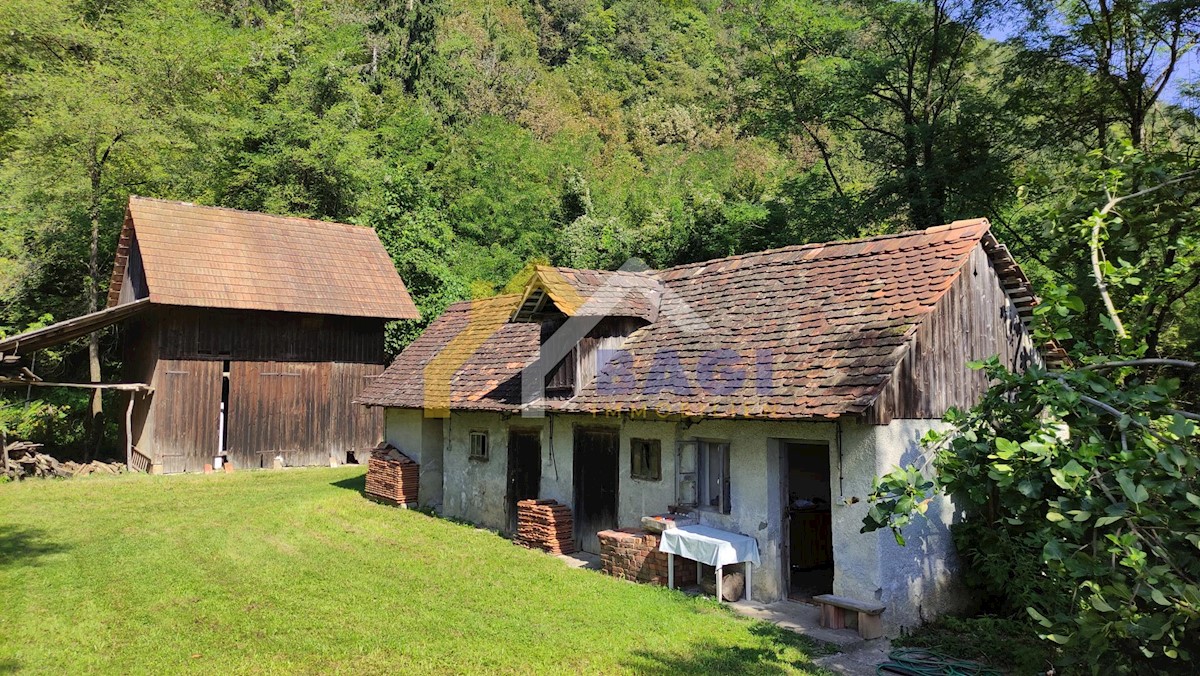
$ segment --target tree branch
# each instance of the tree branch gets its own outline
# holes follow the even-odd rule
[[[1197,175],[1198,171],[1189,171],[1175,178],[1124,196],[1111,197],[1095,218],[1092,228],[1090,242],[1092,269],[1096,284],[1107,312],[1114,324],[1118,337],[1122,339],[1128,339],[1129,335],[1120,319],[1105,282],[1100,264],[1100,235],[1105,221],[1104,217],[1114,210],[1121,202],[1148,194],[1163,188],[1189,179]]]

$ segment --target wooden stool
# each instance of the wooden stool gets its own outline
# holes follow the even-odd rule
[[[847,610],[857,612],[858,633],[862,639],[871,639],[880,638],[883,634],[881,616],[886,607],[876,603],[869,603],[830,594],[823,594],[812,598],[820,606],[820,623],[822,627],[837,629],[845,628],[845,614]]]

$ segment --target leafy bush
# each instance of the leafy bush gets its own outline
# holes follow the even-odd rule
[[[1155,299],[1130,287],[1170,283],[1177,271],[1122,261],[1119,267],[1105,263],[1102,247],[1111,225],[1127,217],[1116,212],[1120,191],[1139,197],[1196,176],[1192,173],[1148,187],[1132,185],[1120,166],[1110,166],[1101,175],[1108,202],[1082,220],[1077,230],[1088,235],[1097,290],[1105,310],[1090,322],[1103,328],[1094,345],[1076,340],[1072,365],[1051,371],[1036,365],[1021,373],[1011,372],[994,358],[971,365],[984,370],[993,386],[969,412],[950,411],[951,429],[925,437],[936,479],[928,480],[919,466],[898,469],[876,481],[863,531],[889,527],[903,544],[902,529],[924,510],[935,490],[950,494],[967,515],[955,532],[956,542],[969,571],[967,578],[997,610],[1032,619],[1042,638],[1062,647],[1061,662],[1087,665],[1094,673],[1180,671],[1180,663],[1200,661],[1200,432],[1178,375],[1197,372],[1200,363],[1147,355],[1154,326],[1153,314],[1142,310]],[[1039,339],[1070,339],[1065,320],[1086,307],[1067,287],[1051,288],[1036,312],[1042,320],[1035,333]],[[1131,312],[1118,312],[1114,298],[1127,298]],[[1161,218],[1167,209],[1160,202],[1156,212]]]

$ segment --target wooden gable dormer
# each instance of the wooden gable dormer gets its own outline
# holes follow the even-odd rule
[[[656,278],[642,272],[581,270],[538,265],[510,319],[513,323],[526,322],[541,324],[542,355],[547,360],[557,360],[547,373],[545,386],[546,398],[565,399],[572,397],[594,379],[602,366],[601,359],[619,349],[634,331],[656,320],[662,289]]]

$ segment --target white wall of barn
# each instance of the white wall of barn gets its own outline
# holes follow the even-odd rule
[[[896,420],[885,426],[856,423],[704,420],[695,423],[647,418],[555,414],[539,419],[485,412],[454,412],[444,424],[444,446],[441,454],[429,450],[428,422],[419,411],[389,410],[387,414],[387,440],[407,452],[420,445],[415,458],[439,459],[443,466],[437,473],[422,467],[421,503],[426,505],[427,482],[442,478],[441,514],[494,529],[506,530],[507,446],[509,429],[538,429],[543,443],[540,497],[573,506],[573,443],[575,426],[607,426],[620,429],[618,525],[637,527],[642,516],[664,512],[675,500],[675,442],[700,439],[730,443],[731,514],[702,509],[701,520],[706,525],[751,535],[758,541],[762,562],[753,575],[753,598],[764,603],[786,597],[782,584],[782,517],[785,499],[781,489],[780,440],[828,443],[836,594],[885,604],[884,625],[890,635],[964,606],[966,597],[957,580],[958,562],[948,529],[955,516],[952,501],[938,498],[930,508],[928,520],[920,520],[906,531],[908,545],[900,548],[889,531],[860,534],[873,478],[899,465],[920,461],[920,437],[940,422],[928,420]],[[659,439],[662,446],[662,481],[649,481],[631,478],[630,439]],[[470,431],[488,431],[491,457],[486,461],[470,459]]]

